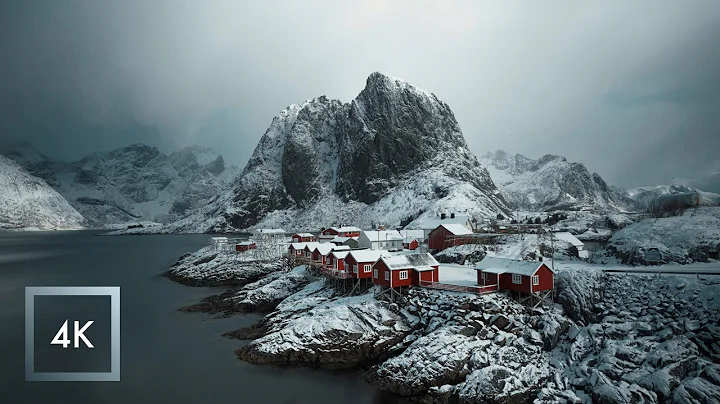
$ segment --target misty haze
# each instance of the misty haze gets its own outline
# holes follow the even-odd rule
[[[0,344],[7,359],[0,369],[0,388],[11,402],[199,402],[508,403],[720,403],[720,3],[709,1],[391,1],[335,2],[320,0],[275,2],[154,0],[100,1],[29,1],[0,3],[0,302]],[[56,303],[36,305],[28,318],[26,286],[118,286],[122,289],[121,383],[47,383],[30,381],[43,369],[81,371],[89,363],[107,363],[108,358],[75,355],[27,335],[53,334],[55,324],[40,324],[42,319],[71,318],[73,309]]]

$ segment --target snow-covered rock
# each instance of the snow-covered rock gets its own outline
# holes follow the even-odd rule
[[[70,230],[83,228],[85,220],[65,199],[42,179],[32,175],[15,162],[0,155],[0,229]]]
[[[353,101],[347,104],[323,96],[290,106],[276,116],[259,142],[243,173],[226,192],[191,216],[169,225],[165,232],[231,231],[256,227],[278,227],[302,230],[350,223],[365,228],[378,223],[391,227],[419,217],[435,217],[437,213],[456,212],[483,218],[495,217],[499,213],[507,214],[509,210],[486,170],[470,151],[450,108],[436,97],[401,80],[374,73],[368,77],[365,88]]]
[[[720,205],[720,195],[716,193],[703,191],[696,188],[680,185],[658,185],[656,186],[650,186],[634,188],[628,190],[628,196],[635,201],[644,209],[649,209],[654,201],[660,196],[669,194],[693,192],[699,192],[701,196],[701,206],[716,206]]]
[[[164,223],[176,220],[213,200],[238,172],[236,167],[226,167],[222,157],[205,148],[190,146],[165,156],[156,148],[141,144],[137,144],[105,152],[99,152],[74,162],[66,162],[55,160],[38,152],[30,144],[19,144],[5,151],[5,155],[17,162],[30,172],[46,181],[57,191],[95,227],[121,227],[118,225],[146,220]]]
[[[282,269],[283,262],[277,259],[265,261],[239,261],[237,255],[220,251],[212,246],[207,246],[194,253],[188,253],[182,256],[166,273],[169,278],[180,283],[193,286],[244,285],[255,282],[269,274]]]
[[[486,165],[491,177],[506,199],[514,208],[535,211],[578,211],[611,212],[630,211],[634,210],[634,202],[626,195],[625,191],[609,186],[597,173],[590,173],[583,164],[568,162],[566,158],[548,154],[535,161],[519,154],[512,156],[501,150],[492,153],[488,153],[480,159]]]
[[[687,210],[680,216],[675,216],[645,219],[628,226],[615,233],[608,242],[608,249],[614,253],[626,263],[641,263],[644,257],[643,252],[650,248],[657,248],[663,255],[664,261],[683,263],[695,261],[705,261],[720,250],[720,207],[702,207]]]

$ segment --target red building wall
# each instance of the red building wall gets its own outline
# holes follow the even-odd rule
[[[408,279],[401,280],[399,277],[400,270],[389,271],[388,269],[382,260],[380,260],[375,264],[373,269],[378,269],[378,278],[373,278],[373,283],[377,285],[385,286],[389,287],[392,283],[392,287],[410,286],[412,283],[412,278],[415,271],[411,269],[408,269]],[[391,272],[391,280],[385,281],[385,272]]]
[[[357,263],[351,255],[347,255],[345,259],[345,266],[349,272],[354,264],[358,264],[358,273],[353,275],[353,277],[358,278],[372,278],[373,274],[373,268],[374,262],[363,262]],[[364,272],[364,265],[371,265],[371,271],[367,273]]]
[[[412,274],[411,275],[413,285],[421,285],[420,281],[427,282],[439,282],[439,269],[436,265],[432,271],[423,271],[419,272],[411,269]]]
[[[490,285],[497,284],[497,274],[491,273],[486,274],[487,278],[484,282],[482,278],[483,271],[478,270],[477,273],[477,282],[479,286]]]
[[[521,276],[521,283],[519,284],[512,283],[512,274],[508,273],[505,273],[500,275],[499,289],[504,290],[508,290],[518,292],[526,293],[530,293],[530,277],[526,276]]]
[[[419,246],[419,244],[417,240],[412,240],[408,245],[408,249],[411,250],[416,250]]]
[[[440,251],[446,248],[445,242],[446,238],[453,235],[455,235],[443,227],[440,226],[435,229],[431,231],[428,237],[428,247],[432,250],[436,250]],[[458,238],[453,241],[452,246],[457,246],[467,244],[469,240],[467,239]]]
[[[539,285],[532,285],[532,291],[535,292],[551,290],[554,288],[554,275],[551,269],[547,265],[543,264],[535,274],[539,276]]]

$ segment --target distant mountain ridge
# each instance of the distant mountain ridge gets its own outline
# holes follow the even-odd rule
[[[368,78],[365,87],[351,103],[345,103],[322,96],[285,109],[276,116],[260,140],[243,172],[233,183],[231,188],[214,202],[201,208],[194,214],[169,226],[165,231],[180,232],[232,231],[263,226],[276,226],[299,229],[351,223],[363,227],[380,223],[391,226],[410,220],[420,221],[447,212],[467,213],[476,217],[494,218],[498,213],[508,214],[509,209],[486,170],[469,150],[451,109],[435,96],[404,81],[373,72]]]
[[[519,154],[511,155],[504,151],[500,150],[485,154],[480,160],[488,167],[491,177],[513,208],[534,211],[579,210],[589,210],[603,213],[636,210],[636,205],[625,191],[608,185],[599,174],[589,172],[583,164],[570,162],[564,157],[547,154],[536,161]]]
[[[83,228],[85,220],[66,200],[43,180],[30,174],[15,162],[0,155],[0,229],[74,230]]]
[[[162,222],[171,222],[213,199],[238,171],[236,167],[226,167],[223,158],[209,149],[193,146],[165,155],[156,148],[142,144],[135,144],[106,152],[98,152],[74,162],[65,162],[53,159],[37,152],[30,144],[20,144],[5,151],[5,155],[19,163],[29,172],[43,179],[56,190],[96,228],[111,224],[146,220]]]

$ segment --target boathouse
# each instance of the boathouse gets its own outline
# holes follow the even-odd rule
[[[304,243],[305,245],[303,249],[304,253],[303,252],[304,257],[308,259],[312,259],[313,253],[316,247],[320,245],[322,243],[316,242],[307,242],[309,243]]]
[[[332,269],[336,271],[345,271],[346,268],[345,263],[345,257],[351,252],[348,250],[333,250],[329,255],[327,260],[328,264],[327,266]]]
[[[249,241],[245,241],[237,243],[236,242],[235,249],[238,252],[245,252],[252,249],[256,249],[258,247],[257,246],[256,242],[247,240]]]
[[[305,255],[304,253],[305,247],[308,243],[300,242],[294,242],[289,245],[288,250],[288,255],[292,256],[301,257]]]
[[[527,294],[531,294],[539,292],[551,291],[554,287],[554,271],[543,262],[539,261],[523,261],[504,258],[492,257],[486,257],[476,265],[478,285],[482,286],[498,284],[498,290],[505,290]]]
[[[315,237],[313,234],[309,233],[295,233],[297,234],[293,234],[291,238],[293,242],[299,243],[302,242],[311,242],[315,241]]]
[[[327,266],[327,260],[331,252],[335,250],[339,251],[346,250],[350,250],[350,247],[346,246],[337,246],[331,243],[319,243],[315,248],[312,254],[312,260],[316,263],[322,266]]]
[[[359,279],[368,278],[372,278],[372,272],[374,264],[383,256],[390,256],[389,251],[385,250],[354,250],[349,252],[345,259],[345,264],[348,269],[353,275],[353,277]]]
[[[414,254],[388,256],[381,257],[373,267],[373,283],[384,287],[395,288],[399,288],[409,286],[419,286],[423,282],[438,282],[439,278],[439,263],[428,253]]]
[[[428,246],[430,250],[441,251],[450,247],[466,244],[470,241],[470,236],[466,239],[456,236],[468,236],[474,233],[462,224],[451,223],[449,224],[442,224],[431,231],[428,237]],[[447,237],[455,236],[449,241]]]

